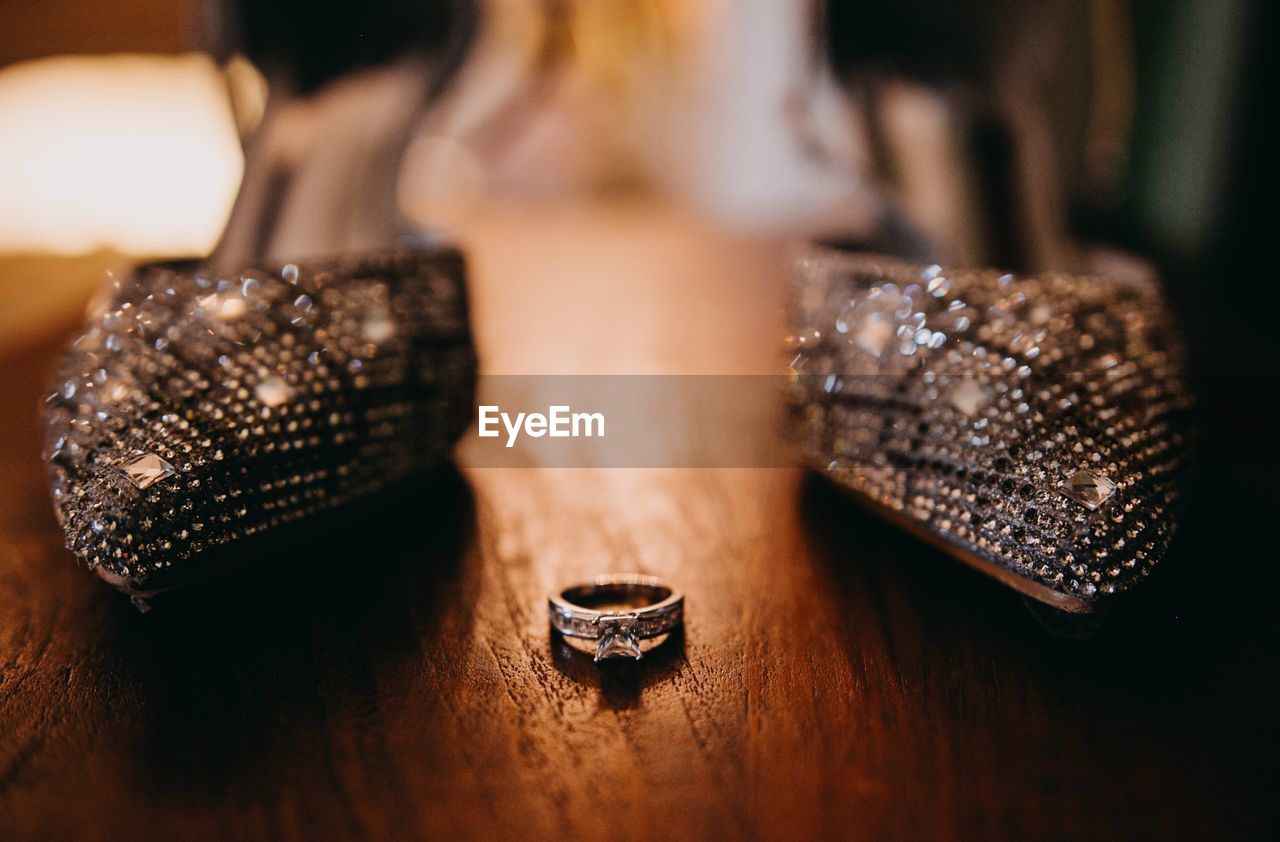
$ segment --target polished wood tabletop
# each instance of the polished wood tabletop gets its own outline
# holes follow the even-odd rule
[[[1116,610],[1088,640],[1049,633],[1014,594],[872,516],[797,468],[606,468],[484,467],[464,445],[423,491],[230,580],[158,599],[146,615],[79,566],[63,547],[49,505],[35,416],[52,357],[76,319],[69,311],[62,323],[0,356],[0,838],[966,839],[1255,838],[1273,831],[1275,707],[1268,585],[1233,559],[1269,507],[1241,436],[1208,441],[1197,487],[1166,573]],[[683,214],[607,209],[494,213],[463,234],[472,266],[475,329],[486,373],[762,373],[776,370],[784,323],[785,247],[780,238],[726,234]],[[547,633],[547,591],[599,572],[634,570],[668,577],[687,593],[686,632],[635,664],[601,669]],[[693,413],[670,437],[704,435],[715,419]]]

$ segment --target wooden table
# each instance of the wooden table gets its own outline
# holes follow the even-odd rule
[[[1202,586],[1202,570],[1226,572],[1231,551],[1250,545],[1223,533],[1267,509],[1263,477],[1237,469],[1249,452],[1238,437],[1212,446],[1170,570],[1086,643],[1047,635],[1013,594],[878,521],[795,469],[500,469],[463,465],[443,471],[425,495],[264,567],[251,589],[223,584],[161,600],[147,616],[72,563],[50,514],[33,415],[58,335],[0,358],[0,838],[416,837],[607,839],[728,838],[1249,838],[1272,830],[1274,704],[1267,590],[1273,580]],[[779,248],[739,241],[680,214],[628,210],[492,215],[470,231],[478,341],[488,372],[731,373],[773,371],[782,322]],[[634,669],[602,670],[548,637],[543,597],[556,584],[611,569],[646,571],[676,580],[688,593],[687,634]],[[1208,426],[1234,416],[1217,408]]]

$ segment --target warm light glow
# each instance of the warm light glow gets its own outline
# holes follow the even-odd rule
[[[22,63],[0,71],[0,251],[45,251],[74,255],[103,247],[138,255],[194,255],[209,252],[222,230],[239,184],[243,162],[223,75],[206,56],[192,55],[180,57],[63,57]]]

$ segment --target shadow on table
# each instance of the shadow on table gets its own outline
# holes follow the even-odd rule
[[[150,613],[142,617],[122,599],[106,635],[145,720],[137,747],[141,778],[157,788],[186,787],[201,797],[233,787],[272,791],[296,769],[332,769],[332,742],[350,739],[375,752],[386,682],[408,681],[418,673],[445,617],[456,626],[470,623],[476,583],[467,560],[474,557],[475,512],[471,488],[451,464],[380,512],[305,542],[287,556],[260,563],[243,574],[158,598]]]
[[[1151,581],[1099,618],[1051,617],[1058,625],[1046,628],[1046,610],[999,583],[984,576],[872,513],[829,483],[811,475],[803,484],[799,509],[809,541],[834,589],[846,603],[877,617],[882,630],[887,636],[923,635],[941,649],[953,648],[962,642],[992,655],[1011,656],[1039,664],[1039,672],[1074,682],[1084,682],[1114,668],[1116,674],[1110,678],[1136,687],[1147,682],[1173,678],[1172,669],[1185,676],[1185,656],[1196,643],[1188,639],[1182,621],[1188,597],[1178,572],[1171,570],[1167,581]],[[1180,558],[1170,558],[1167,567],[1180,568]],[[841,611],[847,618],[860,612]]]
[[[1222,524],[1237,522],[1230,512],[1239,502],[1212,489],[1227,485],[1227,466],[1207,466],[1164,568],[1113,607],[1095,634],[1078,641],[1053,634],[1028,612],[1021,596],[875,516],[827,482],[811,477],[803,483],[798,510],[819,574],[833,592],[851,664],[865,664],[870,651],[885,668],[877,682],[906,682],[961,705],[948,713],[972,729],[975,710],[1023,721],[1024,734],[1009,734],[1027,752],[1093,752],[1096,758],[1136,754],[1194,766],[1197,756],[1206,776],[1221,773],[1247,783],[1265,764],[1271,717],[1265,710],[1266,636],[1258,627],[1266,623],[1266,589],[1252,593],[1253,575],[1244,566],[1222,568]],[[1053,721],[1033,740],[1029,724],[1041,716]],[[1203,586],[1209,569],[1219,570],[1221,591]]]

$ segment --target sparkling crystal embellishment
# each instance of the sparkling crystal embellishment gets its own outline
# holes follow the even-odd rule
[[[1071,474],[1061,486],[1062,493],[1069,498],[1080,503],[1092,511],[1096,510],[1116,493],[1116,484],[1106,477],[1087,470],[1081,469]]]
[[[948,396],[950,403],[966,416],[974,416],[989,400],[989,394],[972,378],[965,377],[953,387]]]
[[[595,652],[595,661],[614,658],[632,658],[638,660],[642,657],[639,634],[639,620],[636,614],[629,615],[601,616],[595,620],[599,635]]]
[[[864,319],[861,325],[854,334],[854,340],[859,347],[877,356],[882,353],[893,334],[892,322],[880,313],[870,313]]]
[[[269,408],[275,408],[289,401],[293,396],[293,390],[284,379],[277,376],[269,376],[261,381],[255,388],[255,395],[259,402]]]
[[[395,325],[388,313],[384,310],[375,310],[365,318],[362,327],[362,335],[367,341],[377,344],[387,341],[395,335]]]
[[[176,471],[172,465],[154,453],[145,453],[135,457],[121,465],[120,469],[131,482],[140,490],[145,490],[156,483],[175,475]]]
[[[221,294],[211,294],[197,300],[201,309],[217,318],[230,320],[243,316],[246,308],[244,298]]]
[[[813,329],[823,340],[796,350],[790,387],[796,430],[806,462],[872,507],[919,531],[967,562],[1028,595],[1067,611],[1089,612],[1105,599],[1138,585],[1159,564],[1172,540],[1179,508],[1191,395],[1184,379],[1182,339],[1155,283],[1053,273],[1021,277],[992,270],[919,267],[897,259],[818,246],[797,263],[792,330]],[[861,341],[869,323],[878,325],[873,341]]]
[[[166,265],[148,266],[111,285],[64,356],[43,408],[46,459],[54,506],[68,549],[106,581],[133,594],[158,592],[205,580],[262,552],[261,547],[282,545],[377,495],[390,494],[435,469],[465,426],[474,405],[475,357],[469,329],[461,254],[444,245],[369,254],[227,275]]]

